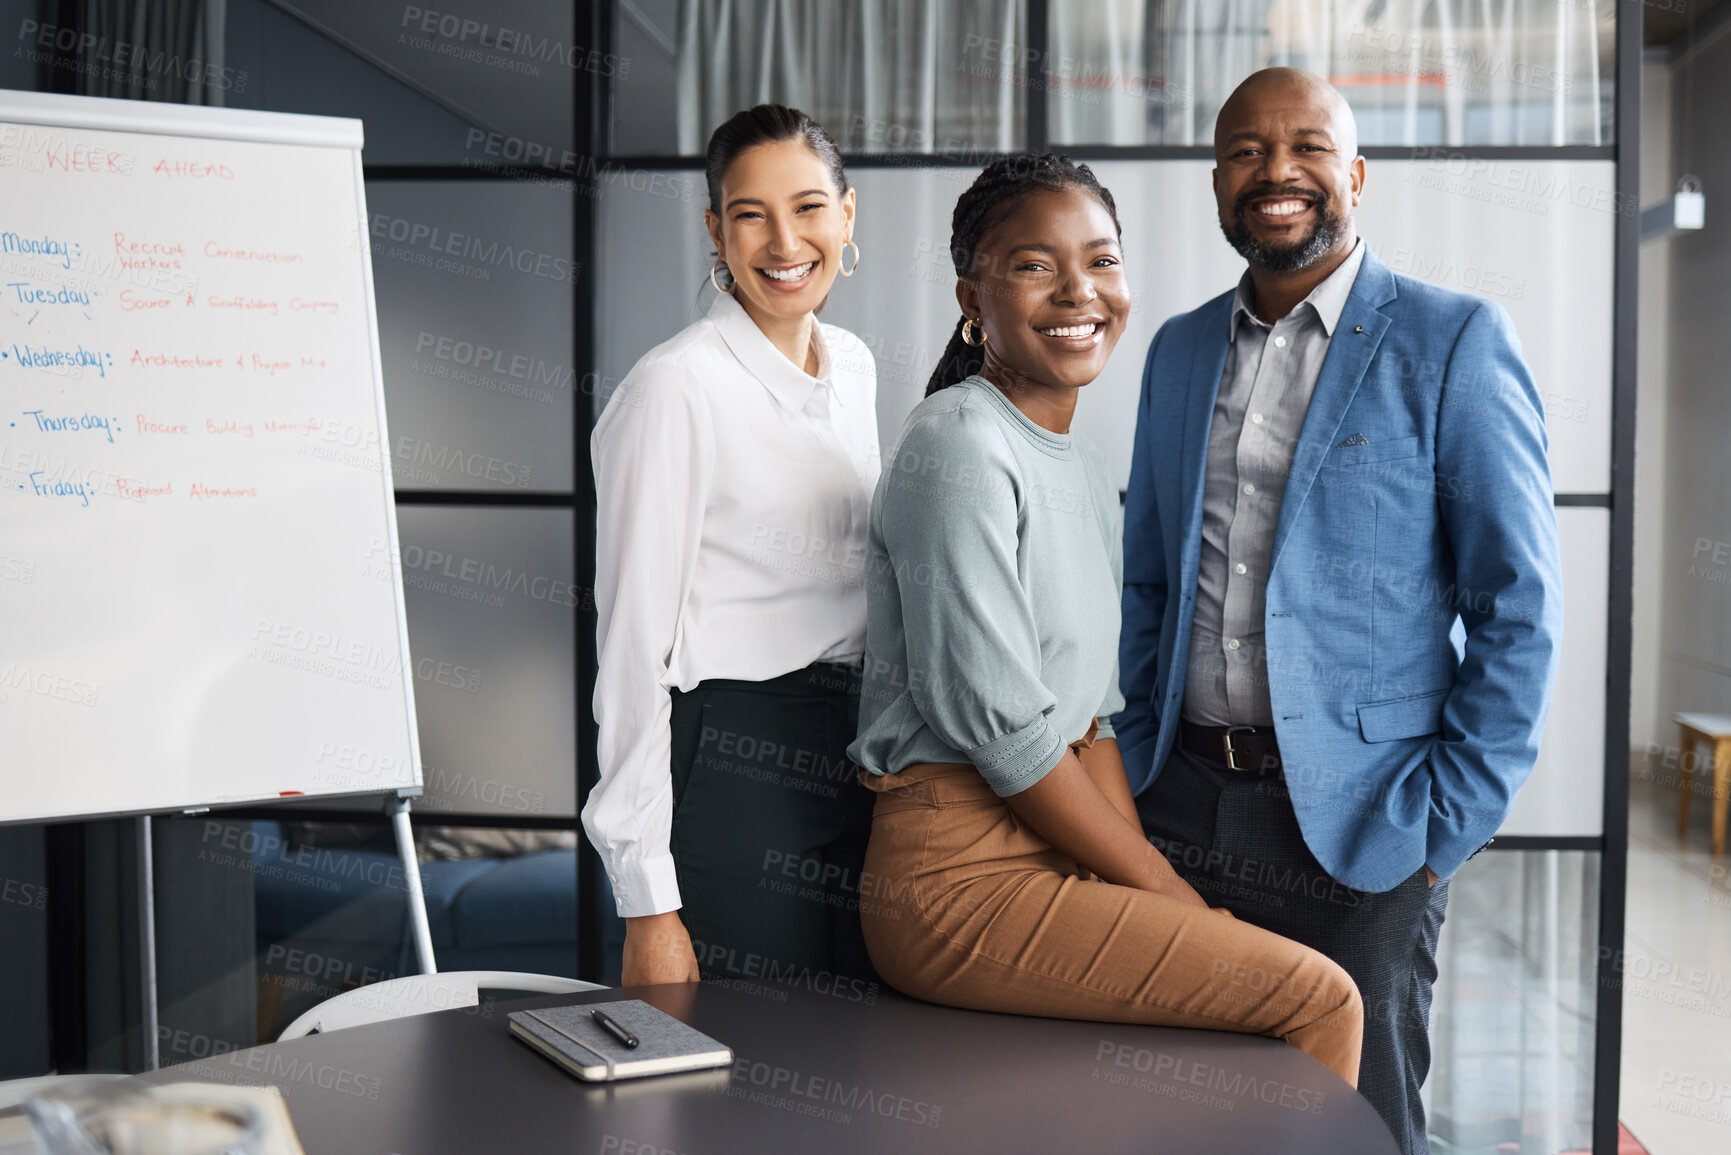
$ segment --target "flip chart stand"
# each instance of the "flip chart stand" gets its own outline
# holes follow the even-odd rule
[[[154,905],[154,869],[151,815],[140,815],[135,818],[137,857],[141,1018],[146,1070],[160,1069],[159,1004]],[[420,973],[437,974],[423,887],[410,820],[410,799],[420,793],[419,787],[398,788],[385,797],[384,809],[391,823],[403,872],[408,910],[409,931]],[[190,813],[205,813],[204,807]]]
[[[139,914],[139,938],[143,1043],[147,1070],[156,1070],[160,1065],[159,1017],[154,914],[154,866],[152,848],[152,819],[148,814],[135,817],[135,835],[137,847],[137,898]]]
[[[410,797],[420,793],[419,788],[398,790],[386,801],[386,810],[391,820],[403,869],[409,905],[409,928],[420,972],[429,975],[437,973],[422,882],[410,824]]]

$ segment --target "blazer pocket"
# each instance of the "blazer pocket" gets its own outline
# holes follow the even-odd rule
[[[1341,468],[1418,456],[1421,440],[1415,435],[1358,445],[1344,445],[1333,448],[1324,461],[1325,467]]]
[[[1441,690],[1407,698],[1358,705],[1356,712],[1363,741],[1374,743],[1428,735],[1440,732],[1442,711],[1450,690]]]

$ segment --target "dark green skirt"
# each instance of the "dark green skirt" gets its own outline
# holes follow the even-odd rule
[[[875,797],[855,780],[858,770],[845,753],[857,730],[861,675],[851,668],[820,663],[768,681],[709,680],[671,697],[672,770],[675,798],[671,843],[683,905],[680,912],[705,977],[791,981],[846,997],[874,977],[860,931],[861,874]]]

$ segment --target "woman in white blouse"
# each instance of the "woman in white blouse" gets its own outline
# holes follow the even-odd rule
[[[612,396],[592,436],[598,507],[597,557],[599,781],[583,810],[584,825],[603,860],[627,928],[622,975],[625,984],[691,981],[703,974],[774,978],[871,975],[859,929],[860,874],[872,803],[844,752],[855,734],[865,626],[866,541],[870,498],[879,472],[874,360],[856,336],[815,318],[838,275],[852,275],[860,253],[851,240],[856,202],[833,141],[821,126],[796,109],[766,104],[735,115],[715,131],[707,149],[708,226],[717,253],[710,279],[719,292],[707,316],[643,356]]]

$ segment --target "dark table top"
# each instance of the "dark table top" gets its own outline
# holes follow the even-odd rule
[[[726,1153],[1030,1152],[1386,1155],[1397,1147],[1369,1104],[1324,1066],[1277,1040],[1223,1033],[996,1015],[934,1006],[854,983],[828,991],[741,981],[615,989],[504,1002],[407,1018],[243,1050],[155,1072],[151,1081],[212,1081],[281,1087],[307,1155],[423,1155],[554,1152],[605,1155],[722,1155]],[[639,997],[734,1048],[734,1067],[603,1085],[581,1083],[507,1033],[508,1010]]]

